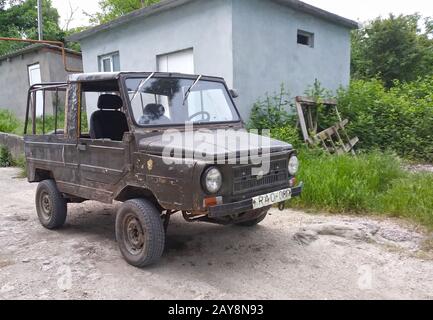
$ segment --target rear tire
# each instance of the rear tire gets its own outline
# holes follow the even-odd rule
[[[63,226],[66,220],[67,214],[67,202],[59,191],[56,184],[54,180],[45,180],[40,182],[37,188],[36,195],[36,206],[38,217],[42,226],[50,230],[57,229]]]
[[[120,208],[116,217],[116,237],[121,252],[126,261],[133,266],[141,268],[155,263],[160,260],[164,250],[165,244],[165,232],[161,214],[153,204],[145,199],[136,199],[125,202]]]

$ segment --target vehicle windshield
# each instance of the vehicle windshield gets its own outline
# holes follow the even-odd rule
[[[172,78],[162,77],[145,77],[141,78],[130,78],[125,80],[135,120],[137,124],[141,126],[170,125],[182,125],[188,122],[197,124],[204,123],[234,122],[240,120],[226,88],[223,83],[219,82],[193,79]]]

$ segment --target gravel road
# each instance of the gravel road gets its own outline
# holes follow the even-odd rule
[[[298,299],[433,299],[433,271],[432,236],[410,224],[398,220],[309,214],[288,210],[281,212],[274,210],[261,226],[251,229],[210,225],[201,223],[191,224],[178,217],[174,217],[168,231],[167,248],[162,260],[158,265],[142,270],[127,265],[121,257],[115,241],[114,226],[116,207],[91,202],[69,206],[69,215],[65,228],[54,232],[43,229],[38,222],[34,205],[34,195],[36,187],[17,177],[17,169],[0,169],[0,299]]]

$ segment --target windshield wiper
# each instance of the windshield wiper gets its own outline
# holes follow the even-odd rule
[[[188,89],[185,93],[183,102],[183,106],[185,106],[185,103],[188,98],[190,93],[191,93],[192,90],[200,80],[202,77],[202,75],[199,75],[197,79],[195,81]]]
[[[153,72],[149,77],[141,81],[135,93],[134,94],[134,95],[131,100],[131,104],[134,101],[138,94],[142,89],[147,82],[155,75],[155,72]]]

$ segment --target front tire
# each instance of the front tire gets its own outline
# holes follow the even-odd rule
[[[40,182],[37,188],[36,195],[36,206],[38,217],[42,226],[50,230],[57,229],[63,226],[66,220],[67,214],[67,203],[66,201],[58,189],[56,184],[54,180],[45,180]]]
[[[261,210],[258,216],[257,217],[250,220],[239,222],[234,224],[241,227],[254,227],[259,224],[267,217],[269,209],[264,209],[266,210]]]
[[[140,268],[148,266],[159,261],[163,253],[165,244],[165,234],[163,222],[160,213],[152,203],[144,199],[135,199],[125,202],[120,208],[116,217],[116,236],[121,253],[127,262],[132,265]]]

